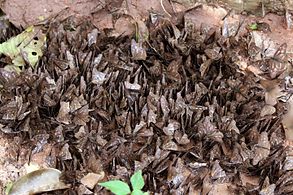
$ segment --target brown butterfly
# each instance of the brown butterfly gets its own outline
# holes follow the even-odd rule
[[[269,59],[269,64],[271,69],[270,70],[270,76],[273,80],[275,78],[284,72],[287,68],[287,54],[286,52],[287,48],[287,44],[285,43],[283,43],[278,49],[274,55],[273,58]]]
[[[277,50],[275,53],[273,57],[265,59],[260,62],[261,64],[260,68],[263,72],[264,74],[268,74],[270,79],[275,79],[285,71],[287,67],[287,56],[286,52],[287,48],[287,44],[285,43],[283,43]]]

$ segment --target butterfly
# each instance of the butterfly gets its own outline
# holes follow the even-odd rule
[[[287,68],[287,54],[286,52],[287,48],[287,44],[285,43],[283,43],[278,49],[272,58],[268,60],[268,61],[270,68],[270,76],[273,80],[275,78],[284,72]]]
[[[277,50],[273,56],[274,57],[264,59],[260,61],[260,69],[264,72],[262,73],[268,75],[270,79],[274,79],[276,78],[284,72],[287,68],[287,44],[285,43],[283,43]]]

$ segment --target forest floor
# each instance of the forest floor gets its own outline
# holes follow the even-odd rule
[[[143,190],[155,194],[266,194],[293,194],[293,84],[292,60],[293,48],[292,18],[289,11],[281,15],[267,13],[264,17],[231,11],[226,5],[186,4],[179,1],[139,0],[115,0],[111,1],[81,0],[74,1],[64,0],[53,1],[43,0],[7,0],[2,3],[3,14],[0,19],[0,42],[15,36],[31,25],[46,35],[46,43],[43,48],[43,53],[35,69],[26,64],[20,75],[3,68],[12,61],[5,56],[0,56],[0,186],[3,193],[8,185],[33,170],[44,168],[55,168],[62,171],[62,181],[71,186],[67,189],[48,192],[42,194],[110,194],[107,190],[96,183],[117,179],[128,182],[131,175],[138,170],[142,170],[145,183]]]

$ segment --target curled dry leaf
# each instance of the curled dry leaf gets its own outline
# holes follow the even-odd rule
[[[264,49],[266,50],[264,54],[267,57],[273,57],[276,51],[275,44],[265,33],[258,31],[252,31],[251,34],[252,38],[252,42],[254,42],[256,47],[261,48],[259,49]]]
[[[266,104],[273,106],[275,106],[278,102],[278,98],[284,95],[283,94],[283,93],[281,88],[277,85],[273,86],[275,87],[269,86],[273,88],[269,89],[268,88],[265,94],[265,100]]]
[[[182,63],[182,59],[181,57],[173,61],[168,65],[167,72],[167,77],[173,81],[180,82],[181,82],[181,76],[178,71],[179,71],[180,65]]]
[[[166,150],[175,151],[179,151],[180,149],[180,148],[175,142],[170,140],[171,141],[167,141],[167,142],[163,144],[162,149]]]
[[[285,129],[285,135],[287,140],[292,141],[293,141],[293,123],[292,119],[293,115],[293,100],[292,95],[291,97],[288,101],[287,104],[288,110],[287,114],[283,116],[282,123]]]
[[[201,76],[204,77],[208,71],[212,63],[212,59],[205,59],[207,60],[203,60],[205,61],[201,64],[200,69]]]
[[[239,128],[238,128],[235,120],[231,120],[229,123],[228,130],[232,131],[232,130],[239,134],[240,134]]]
[[[275,193],[276,184],[272,184],[267,187],[261,190],[259,194],[262,195],[274,195]]]
[[[199,132],[205,134],[209,134],[216,131],[216,127],[212,124],[209,117],[205,117],[199,128]]]
[[[61,150],[59,155],[60,155],[63,160],[71,160],[72,158],[72,156],[69,150],[69,146],[66,142],[66,145],[65,143]]]
[[[243,19],[242,20],[241,15],[229,14],[228,14],[223,21],[222,32],[223,37],[227,38],[230,37],[235,37],[240,29],[241,25],[242,25],[241,22]]]
[[[175,131],[180,129],[180,123],[176,121],[172,120],[170,120],[167,127],[164,127],[163,130],[164,133],[169,136],[173,136]]]
[[[258,176],[248,175],[250,174],[240,172],[240,177],[241,183],[245,186],[257,186],[259,183],[260,178]]]
[[[96,44],[97,38],[98,33],[99,33],[98,29],[94,29],[89,33],[87,39],[88,37],[88,46],[93,46],[91,45]]]
[[[212,167],[211,174],[211,178],[216,180],[217,179],[221,178],[226,177],[226,173],[225,172],[220,165],[218,160],[216,160],[213,165]]]
[[[292,171],[293,169],[293,156],[286,156],[283,166],[283,170],[286,171]]]
[[[180,185],[188,178],[191,173],[184,165],[184,163],[181,158],[178,158],[176,165],[174,166],[169,167],[168,172],[167,181],[171,184],[175,185],[176,187],[176,188]]]
[[[190,143],[190,139],[188,139],[188,136],[185,132],[184,134],[180,131],[175,131],[174,137],[178,144],[183,145],[189,144]]]
[[[143,43],[141,42],[136,42],[133,38],[131,41],[131,53],[134,61],[135,60],[145,60],[147,56],[145,48],[143,47]]]
[[[47,169],[42,169],[35,171],[32,172],[22,177],[14,183],[11,189],[8,194],[9,195],[20,195],[33,194],[50,191],[56,190],[65,189],[70,187],[70,185],[67,185],[61,181],[60,180],[61,173],[60,171],[56,169],[49,168]]]
[[[211,189],[208,194],[211,195],[216,194],[214,195],[218,194],[233,195],[236,193],[232,190],[232,186],[234,186],[230,183],[216,183],[216,185],[215,183]]]
[[[205,53],[208,57],[209,58],[213,60],[219,60],[222,56],[221,51],[220,53],[221,48],[219,47],[215,47],[212,49],[207,49],[204,51]]]
[[[254,150],[254,155],[255,153],[252,164],[255,165],[259,163],[262,160],[268,157],[270,153],[270,149],[271,145],[268,139],[268,133],[266,132],[262,132],[259,137],[257,145],[255,145]]]
[[[276,108],[273,106],[269,105],[265,105],[262,109],[260,115],[261,117],[274,114],[276,112]]]
[[[141,88],[141,86],[139,84],[135,83],[130,83],[126,81],[125,83],[124,81],[125,88],[129,90],[135,91],[139,91]]]
[[[146,22],[144,22],[140,20],[139,20],[135,23],[137,23],[137,38],[138,42],[144,42],[148,40],[149,36],[149,31],[145,23]]]
[[[57,121],[58,121],[68,125],[69,124],[71,123],[70,110],[70,102],[60,102],[60,108],[57,118],[56,117]]]
[[[78,187],[78,192],[77,190],[78,194],[89,195],[93,194],[93,192],[86,187],[87,186],[81,185]]]

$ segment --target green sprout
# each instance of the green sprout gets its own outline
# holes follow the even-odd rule
[[[98,184],[103,187],[104,187],[112,192],[113,194],[118,195],[129,195],[127,194],[136,195],[146,195],[150,194],[147,192],[143,192],[142,189],[144,186],[145,185],[141,170],[140,170],[136,172],[131,176],[130,180],[132,188],[132,192],[130,189],[129,185],[126,183],[122,181],[118,180],[114,180],[101,183]]]
[[[258,27],[257,23],[251,23],[253,24],[249,25],[249,28],[252,30],[257,30],[258,28]]]

